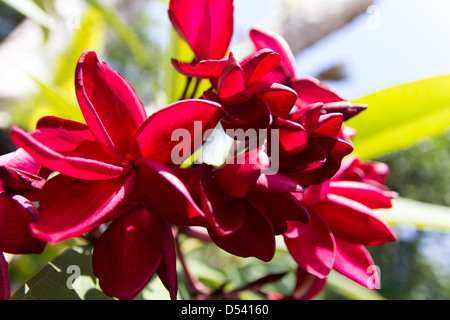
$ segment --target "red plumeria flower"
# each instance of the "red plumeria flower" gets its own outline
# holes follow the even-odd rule
[[[169,4],[169,10],[168,12],[171,23],[180,36],[189,44],[195,55],[197,61],[211,59],[220,59],[224,57],[226,53],[233,34],[233,13],[234,11],[233,0],[198,0],[194,1],[180,0],[171,0]]]
[[[217,167],[203,163],[197,168],[184,169],[176,172],[189,188],[194,197],[201,204],[209,225],[205,225],[212,240],[217,245],[231,254],[243,257],[255,257],[265,261],[271,260],[275,251],[275,236],[282,234],[287,230],[287,221],[301,221],[307,224],[308,216],[304,208],[298,199],[302,194],[302,187],[294,181],[280,174],[265,175],[260,171],[268,163],[265,155],[260,150],[253,150],[237,157],[234,161]]]
[[[280,57],[277,53],[266,49],[257,52],[240,63],[230,54],[227,64],[217,81],[217,89],[204,92],[204,98],[210,100],[219,102],[223,107],[227,115],[222,122],[225,129],[267,129],[272,122],[274,116],[287,116],[294,106],[297,96],[293,90],[281,84],[265,80],[265,76],[278,65]]]
[[[10,298],[10,287],[8,271],[8,264],[4,257],[3,253],[16,254],[39,254],[44,250],[46,243],[34,237],[30,230],[30,224],[39,219],[39,213],[36,207],[31,203],[30,199],[35,199],[39,190],[41,189],[45,181],[41,166],[25,152],[21,148],[16,151],[5,155],[0,156],[0,174],[1,178],[0,195],[0,300],[6,300]]]
[[[272,122],[272,116],[286,117],[294,107],[298,94],[290,88],[277,82],[272,81],[271,73],[280,63],[280,55],[269,49],[262,49],[238,63],[231,52],[228,59],[201,61],[195,64],[183,63],[172,60],[175,67],[179,72],[189,77],[196,77],[202,79],[210,79],[213,89],[204,92],[204,98],[220,103],[225,109],[227,116],[222,122],[225,128],[232,129],[266,129]]]
[[[310,222],[306,225],[296,222],[290,223],[290,229],[284,236],[286,244],[292,256],[302,269],[312,276],[300,271],[299,287],[302,283],[311,285],[310,289],[301,292],[317,293],[332,268],[361,285],[374,290],[379,281],[377,273],[368,272],[375,266],[374,262],[365,246],[381,245],[389,241],[393,241],[397,238],[392,230],[373,210],[379,208],[391,208],[391,198],[396,195],[385,187],[381,189],[374,185],[358,181],[341,180],[345,171],[349,173],[356,162],[350,157],[343,166],[344,169],[339,171],[332,179],[322,184],[310,186],[307,191],[303,202],[310,215]],[[297,295],[298,299],[302,295]]]
[[[47,181],[40,195],[41,218],[30,226],[35,236],[53,243],[72,237],[80,236],[109,221],[114,221],[111,230],[104,234],[106,239],[116,237],[123,240],[121,251],[110,259],[116,260],[133,256],[137,265],[122,269],[107,269],[100,258],[96,258],[95,267],[101,283],[111,295],[123,298],[132,297],[163,263],[164,248],[168,240],[167,231],[154,231],[161,228],[168,229],[166,224],[187,225],[202,223],[203,213],[193,200],[186,188],[170,169],[178,166],[171,161],[172,149],[180,143],[173,141],[171,135],[175,129],[183,129],[190,133],[192,138],[189,142],[191,148],[198,138],[202,139],[203,132],[196,132],[194,121],[201,121],[203,130],[215,128],[223,113],[220,105],[204,100],[185,100],[171,105],[147,117],[143,106],[133,89],[124,78],[105,63],[99,62],[94,51],[86,51],[80,58],[76,71],[76,93],[86,124],[54,117],[44,117],[38,122],[36,131],[28,133],[18,128],[12,128],[12,140],[23,148],[39,162],[52,170],[61,173]],[[110,256],[111,250],[118,249],[109,246],[114,242],[101,240],[96,252],[97,257]],[[111,273],[105,270],[116,270],[122,281],[110,278]],[[127,210],[130,201],[139,203],[142,208]],[[142,222],[141,226],[123,231],[136,222]],[[132,275],[132,280],[127,284],[125,279]],[[122,283],[123,286],[115,285],[110,282]],[[153,248],[148,241],[154,241]]]
[[[297,93],[298,97],[296,105],[299,109],[315,103],[324,103],[322,111],[330,113],[339,112],[343,114],[344,121],[358,114],[368,107],[364,105],[350,103],[328,87],[313,77],[306,77],[298,78],[296,74],[295,57],[289,45],[284,38],[272,31],[260,27],[254,28],[250,31],[250,37],[257,51],[266,48],[271,49],[281,55],[281,61],[278,67],[272,72],[273,80],[282,83],[291,88]]]
[[[53,243],[70,237],[79,236],[103,223],[116,218],[116,210],[130,195],[142,201],[147,208],[163,217],[168,222],[181,224],[190,223],[191,219],[186,212],[188,207],[193,219],[201,215],[184,187],[171,171],[169,167],[175,167],[171,160],[172,149],[178,142],[170,140],[173,130],[180,128],[187,129],[194,137],[194,120],[201,121],[204,129],[213,128],[223,115],[219,105],[203,100],[182,101],[156,112],[147,119],[144,108],[135,92],[122,76],[114,71],[105,63],[99,62],[94,51],[87,51],[80,58],[76,72],[76,91],[81,110],[86,120],[86,124],[54,117],[46,117],[39,120],[36,131],[28,133],[18,128],[12,129],[12,140],[29,152],[38,162],[61,174],[48,181],[42,191],[41,200],[42,218],[32,226],[33,232],[40,237]],[[172,195],[170,201],[165,195]]]
[[[41,166],[35,161],[25,152],[21,148],[15,152],[0,157],[0,171],[2,174],[0,193],[0,251],[12,254],[32,254],[42,252],[45,246],[45,242],[35,238],[30,231],[30,224],[38,220],[40,215],[36,207],[32,204],[31,200],[24,196],[35,195],[38,189],[42,188],[43,182],[43,177],[38,176]]]
[[[277,129],[280,148],[278,157],[279,159],[279,171],[305,185],[321,183],[329,179],[337,172],[340,167],[342,159],[353,151],[353,146],[347,141],[341,139],[343,117],[341,113],[322,113],[323,108],[323,104],[317,104],[299,109],[285,118],[277,118],[269,129],[273,130]],[[270,149],[272,142],[269,142],[269,153],[273,153]]]

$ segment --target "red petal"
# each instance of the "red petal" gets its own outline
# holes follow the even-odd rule
[[[247,195],[248,191],[253,187],[261,173],[262,170],[268,166],[268,158],[263,149],[261,148],[257,148],[231,159],[228,159],[225,164],[214,170],[214,182],[220,189],[229,195],[236,198],[241,198]]]
[[[327,159],[327,155],[325,151],[321,147],[314,144],[308,144],[304,150],[291,156],[284,156],[280,155],[280,170],[292,178],[306,185],[301,178],[305,175],[305,172],[319,168],[325,164]]]
[[[234,255],[242,257],[255,257],[263,261],[268,262],[273,258],[275,251],[275,238],[273,229],[267,218],[256,211],[250,204],[246,203],[246,216],[243,225],[235,232],[226,236],[221,236],[211,228],[208,229],[211,239],[220,247],[224,250]]]
[[[215,170],[211,165],[201,164],[199,171],[199,176],[203,209],[208,221],[218,234],[222,236],[231,234],[237,231],[242,225],[245,219],[246,211],[245,203],[239,198],[232,197],[219,188],[214,181]]]
[[[330,182],[329,180],[322,183],[309,185],[307,190],[303,201],[306,206],[311,206],[324,199],[328,195],[329,191],[329,186]]]
[[[289,193],[282,193],[278,192],[274,193],[270,192],[251,192],[246,198],[253,206],[264,213],[272,223],[276,236],[287,232],[287,221],[300,221],[306,224],[309,220],[309,215],[306,209],[298,199]]]
[[[286,86],[277,83],[265,81],[254,81],[250,86],[249,84],[248,89],[251,94],[265,101],[269,107],[273,115],[284,118],[288,116],[295,105],[295,102],[297,98],[296,92]]]
[[[337,137],[342,128],[343,118],[342,114],[338,113],[331,113],[329,114],[321,115],[318,121],[318,127],[314,132],[315,135],[323,135]]]
[[[177,296],[178,287],[176,267],[176,253],[173,234],[172,230],[170,225],[166,223],[162,223],[161,233],[162,235],[162,260],[159,268],[157,272],[159,277],[161,281],[169,292],[171,300],[176,300]]]
[[[319,120],[322,113],[323,103],[316,103],[300,109],[296,111],[289,115],[287,119],[300,124],[306,129],[309,135],[313,134],[316,129],[318,125]]]
[[[304,78],[295,80],[290,83],[291,88],[295,90],[298,94],[297,107],[302,108],[308,106],[308,105],[320,102],[321,103],[327,103],[331,102],[346,101],[337,94],[318,80],[312,77],[306,77]]]
[[[133,196],[145,207],[153,213],[158,215],[165,222],[180,226],[204,225],[203,213],[192,198],[184,184],[177,178],[173,172],[163,165],[155,161],[148,159],[141,159],[135,163],[136,171],[136,182],[133,192]]]
[[[144,122],[147,117],[145,110],[139,98],[134,90],[128,82],[118,73],[112,69],[105,63],[99,61],[94,51],[85,51],[80,58],[76,70],[76,80],[75,84],[76,92],[79,104],[87,124],[99,142],[105,146],[111,151],[116,150],[118,157],[125,157],[129,150],[129,144],[139,126]]]
[[[321,279],[307,272],[301,268],[297,268],[297,279],[295,287],[292,294],[292,298],[298,300],[309,300],[314,298],[324,287],[326,283],[326,278]]]
[[[233,134],[238,130],[242,130],[247,133],[247,130],[256,130],[267,129],[271,125],[273,118],[268,106],[262,99],[255,97],[251,97],[249,100],[241,104],[233,105],[229,106],[225,105],[224,108],[227,115],[222,121],[222,125],[225,130],[230,130]]]
[[[303,169],[297,174],[295,173],[289,176],[304,184],[318,184],[326,181],[332,178],[335,173],[339,170],[342,159],[353,151],[353,146],[345,141],[329,136],[316,136],[309,138],[308,147],[295,157],[295,158],[300,160],[301,155],[308,156],[310,148],[314,148],[318,150],[309,156],[316,154],[320,159],[320,153],[315,153],[321,149],[325,154],[325,163],[320,166],[313,166]],[[311,159],[311,164],[315,164],[314,159]]]
[[[357,115],[363,111],[367,109],[367,105],[358,104],[354,104],[350,102],[346,101],[340,101],[336,102],[329,102],[324,104],[322,111],[328,113],[341,113],[343,116],[343,120],[346,121],[351,118]]]
[[[15,151],[0,156],[0,166],[35,175],[39,175],[38,174],[42,166],[32,157],[25,151],[21,147]]]
[[[163,225],[157,216],[150,213],[145,208],[139,207],[114,221],[96,242],[93,254],[93,268],[94,274],[98,277],[100,286],[107,295],[121,299],[132,299],[146,286],[156,272],[162,260],[162,231]]]
[[[392,208],[392,203],[389,194],[378,188],[374,186],[364,183],[352,181],[334,181],[330,183],[330,193],[342,196],[356,201],[363,204],[368,207],[372,209],[385,208]]]
[[[334,268],[337,271],[361,285],[371,289],[375,289],[379,288],[379,277],[378,270],[370,254],[364,246],[350,243],[337,239],[336,242],[337,246],[336,257]]]
[[[288,223],[291,230],[284,237],[286,245],[291,255],[298,264],[298,265],[309,273],[321,279],[326,278],[333,266],[335,259],[335,242],[334,237],[326,223],[315,213],[310,209],[310,220],[306,226],[300,222],[292,222]],[[293,232],[293,229],[299,229],[299,232]]]
[[[283,71],[284,77],[287,79],[295,78],[295,57],[289,45],[285,39],[279,35],[269,30],[265,29],[261,27],[256,27],[258,28],[253,28],[250,32],[250,37],[256,48],[256,50],[260,50],[266,48],[268,48],[281,55],[280,67]]]
[[[39,129],[32,133],[28,133],[18,127],[12,127],[11,137],[15,144],[27,151],[33,158],[44,166],[50,169],[72,177],[91,180],[116,178],[129,169],[115,164],[113,160],[105,155],[103,149],[98,146],[92,137],[88,129],[73,131],[75,130],[67,130],[63,127],[57,128],[45,128]],[[103,160],[112,161],[110,162],[104,162]]]
[[[21,196],[15,195],[0,194],[0,251],[15,254],[24,254],[41,253],[45,246],[44,242],[33,237],[30,231],[30,224],[37,219],[39,215],[37,209],[28,200]]]
[[[198,62],[191,63],[181,62],[172,58],[172,64],[178,72],[190,77],[195,77],[209,79],[217,79],[220,77],[228,63],[228,58],[224,58],[219,60],[202,60]]]
[[[169,10],[168,12],[171,23],[180,36],[187,42],[194,52],[198,60],[215,59],[220,59],[224,57],[231,39],[233,31],[233,13],[234,9],[232,0],[198,0],[193,2],[184,0],[171,0],[169,4]]]
[[[229,59],[227,65],[219,79],[218,86],[218,94],[220,101],[227,105],[235,105],[243,103],[250,99],[251,95],[247,88],[244,78],[244,73],[241,67],[232,54],[230,52]]]
[[[327,223],[335,236],[342,239],[353,243],[365,245],[381,245],[388,241],[393,241],[397,238],[389,225],[388,225],[368,207],[358,202],[333,194],[329,194],[326,200],[317,203],[314,207],[320,214]]]
[[[273,175],[266,175],[264,174],[260,175],[255,185],[252,189],[252,191],[258,191],[281,192],[303,192],[303,188],[301,184],[290,178],[282,174],[278,173]]]
[[[282,155],[286,155],[288,156],[300,152],[307,146],[308,136],[306,131],[302,125],[292,121],[286,120],[281,118],[277,118],[272,125],[271,130],[275,130],[278,135],[279,150]]]
[[[265,76],[276,68],[279,64],[281,60],[281,56],[277,53],[269,49],[262,49],[253,54],[240,63],[241,66],[244,71],[244,81],[247,85],[251,85],[255,81],[263,80]]]
[[[132,154],[135,159],[145,158],[152,159],[171,167],[176,167],[189,157],[197,149],[201,147],[204,142],[223,116],[223,110],[221,106],[215,102],[198,99],[191,99],[176,102],[152,114],[141,127],[137,134],[136,140],[132,148]],[[183,152],[182,156],[179,152]]]
[[[0,252],[0,300],[9,300],[10,298],[11,293],[10,288],[10,284],[8,270],[9,266],[2,252]]]
[[[21,147],[15,151],[0,157],[0,180],[4,183],[0,186],[0,190],[16,194],[25,195],[28,191],[36,191],[40,190],[45,182],[45,178],[40,176],[42,166],[25,151]],[[29,197],[29,192],[26,196]]]
[[[190,194],[196,203],[200,203],[200,186],[199,182],[198,171],[199,171],[197,167],[191,166],[192,167],[184,168],[175,168],[173,169],[173,173],[177,176],[186,187],[188,190]]]
[[[121,206],[130,193],[135,180],[135,174],[133,172],[124,176],[115,179],[95,181],[81,180],[69,177],[63,175],[59,175],[47,181],[42,191],[40,203],[41,217],[37,222],[31,225],[32,232],[39,238],[55,243],[69,238],[79,236],[93,229],[99,225],[115,218],[120,213],[117,209]]]

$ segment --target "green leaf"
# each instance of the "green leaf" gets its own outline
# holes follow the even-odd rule
[[[426,203],[410,199],[402,198],[393,199],[393,207],[389,209],[380,209],[376,210],[384,220],[392,226],[403,225],[412,225],[419,229],[450,230],[450,207]]]
[[[82,248],[78,247],[74,247],[67,250],[49,262],[39,271],[29,279],[26,282],[23,286],[19,288],[11,298],[13,300],[89,300],[112,299],[101,292],[97,280],[93,273],[92,266],[92,248],[87,246]]]
[[[414,144],[422,137],[434,137],[442,134],[445,128],[449,126],[450,112],[450,74],[409,83],[380,91],[354,101],[354,103],[365,104],[369,106],[367,110],[346,122],[348,126],[356,129],[356,134],[353,140],[356,154],[365,159],[372,159],[396,150],[406,148]]]
[[[31,0],[0,0],[28,18],[46,28],[51,28],[56,25],[56,21],[36,4]]]

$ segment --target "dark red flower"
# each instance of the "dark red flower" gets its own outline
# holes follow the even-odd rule
[[[308,221],[308,216],[299,199],[302,195],[302,187],[294,181],[280,174],[263,174],[262,169],[266,163],[265,155],[259,150],[253,150],[238,157],[231,162],[217,167],[203,163],[197,168],[186,169],[176,172],[186,184],[195,198],[200,202],[208,222],[205,226],[211,238],[219,247],[232,254],[243,257],[256,257],[264,261],[272,260],[275,250],[275,236],[282,234],[287,230],[287,221]]]
[[[269,49],[264,49],[258,51],[239,63],[230,52],[228,60],[207,60],[194,64],[173,62],[178,71],[190,77],[196,77],[210,80],[214,89],[204,92],[204,99],[215,101],[222,105],[227,115],[222,122],[225,129],[267,129],[272,122],[273,116],[284,117],[290,113],[294,106],[297,96],[296,92],[287,86],[271,81],[270,73],[280,64],[280,55]]]
[[[329,113],[339,112],[343,114],[344,121],[358,114],[368,107],[364,105],[356,104],[351,103],[340,96],[331,89],[313,77],[307,77],[297,78],[296,71],[295,57],[289,45],[284,38],[272,31],[260,27],[250,30],[250,37],[257,50],[268,48],[281,55],[281,61],[279,65],[272,73],[273,81],[277,81],[293,89],[297,94],[298,98],[296,102],[296,107],[301,108],[318,103],[324,103],[322,111]]]
[[[171,139],[174,129],[185,129],[190,135],[189,147],[193,146],[198,136],[203,140],[203,132],[197,132],[193,122],[201,121],[203,130],[214,128],[224,113],[219,105],[205,100],[185,100],[171,105],[147,117],[143,106],[133,89],[124,78],[105,63],[99,62],[94,51],[86,51],[80,58],[76,71],[76,93],[86,124],[54,117],[46,117],[39,120],[36,131],[28,133],[18,128],[12,129],[12,140],[23,148],[39,162],[59,174],[47,181],[40,195],[41,218],[30,226],[35,236],[53,243],[72,237],[80,236],[107,222],[114,221],[111,230],[104,233],[105,238],[116,237],[125,241],[122,248],[129,250],[110,255],[111,247],[101,239],[96,255],[116,260],[133,256],[138,250],[143,255],[137,266],[120,269],[113,268],[106,271],[99,259],[95,258],[97,274],[110,295],[125,298],[132,297],[161,264],[162,241],[154,239],[160,235],[166,237],[167,231],[154,232],[160,228],[167,229],[166,223],[181,225],[199,224],[203,219],[203,213],[195,203],[186,188],[170,169],[177,166],[172,160],[172,149],[180,143]],[[130,233],[122,229],[136,222],[135,218],[144,224]],[[121,280],[113,280],[124,285],[115,286],[109,277],[111,270],[117,271]],[[140,203],[145,209],[126,210],[130,201]],[[148,241],[155,241],[154,252],[147,252],[151,247]],[[150,237],[145,231],[150,231],[155,235]],[[133,274],[133,279],[125,278]]]
[[[16,254],[39,254],[44,250],[46,243],[34,237],[30,230],[30,224],[39,219],[39,213],[36,207],[32,203],[30,199],[35,198],[45,182],[44,174],[42,175],[41,166],[25,152],[21,148],[16,151],[5,155],[0,156],[0,180],[1,184],[0,189],[0,300],[5,300],[10,298],[10,287],[8,271],[8,264],[4,257],[3,253]]]
[[[220,119],[222,112],[219,106],[211,102],[203,100],[181,101],[156,112],[147,119],[144,108],[136,94],[126,80],[107,65],[98,61],[95,51],[87,51],[80,58],[76,74],[76,86],[79,103],[87,124],[53,117],[46,117],[39,120],[36,131],[28,133],[18,128],[13,128],[12,137],[16,144],[28,151],[36,160],[60,174],[48,181],[43,189],[40,201],[42,214],[41,219],[32,226],[33,233],[53,243],[70,237],[79,236],[101,224],[116,218],[116,209],[131,195],[143,200],[149,209],[164,216],[168,221],[181,224],[189,223],[190,219],[186,212],[187,208],[193,212],[199,212],[186,190],[169,169],[175,167],[171,160],[172,148],[178,143],[170,138],[175,129],[184,128],[194,136],[203,132],[194,132],[194,120],[202,121],[204,130],[215,126]],[[159,199],[155,206],[150,199]],[[166,199],[169,193],[173,199]]]
[[[32,204],[31,200],[25,197],[30,194],[35,195],[37,191],[41,189],[45,179],[37,175],[42,167],[21,149],[16,150],[18,151],[0,157],[0,170],[2,173],[0,197],[0,251],[12,254],[29,254],[42,252],[45,246],[45,242],[38,239],[33,236],[30,231],[30,224],[35,222],[39,219],[40,215],[36,207]]]
[[[346,159],[343,168],[330,180],[322,184],[308,186],[303,202],[310,215],[310,223],[289,222],[289,230],[284,236],[289,251],[302,270],[298,284],[296,298],[310,297],[318,292],[329,272],[333,268],[347,277],[363,286],[374,289],[378,283],[378,275],[374,272],[375,264],[365,246],[377,246],[396,239],[394,232],[373,210],[379,208],[391,208],[391,197],[396,195],[385,187],[382,189],[370,184],[358,181],[341,180],[344,175],[344,171],[350,172],[355,163],[354,159]],[[301,291],[300,286],[307,284],[302,294],[297,293]],[[305,271],[312,276],[307,275]]]
[[[276,118],[269,130],[276,130],[278,135],[276,143],[280,145],[278,153],[274,155],[273,145],[273,141],[269,142],[269,152],[272,158],[279,158],[279,171],[305,185],[321,183],[329,179],[337,172],[340,167],[342,159],[353,151],[353,146],[347,141],[341,139],[341,134],[343,117],[341,113],[322,113],[323,108],[323,104],[315,104],[299,109],[285,118]]]

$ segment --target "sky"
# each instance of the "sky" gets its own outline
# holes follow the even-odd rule
[[[374,10],[360,16],[344,27],[297,55],[297,70],[300,75],[314,75],[335,64],[344,63],[346,67],[347,80],[338,82],[327,82],[327,84],[348,100],[352,100],[382,89],[408,82],[450,73],[450,21],[448,17],[450,13],[450,0],[377,0],[375,4]],[[240,30],[249,28],[253,25],[267,23],[275,11],[279,0],[236,0],[235,5],[236,28]]]

